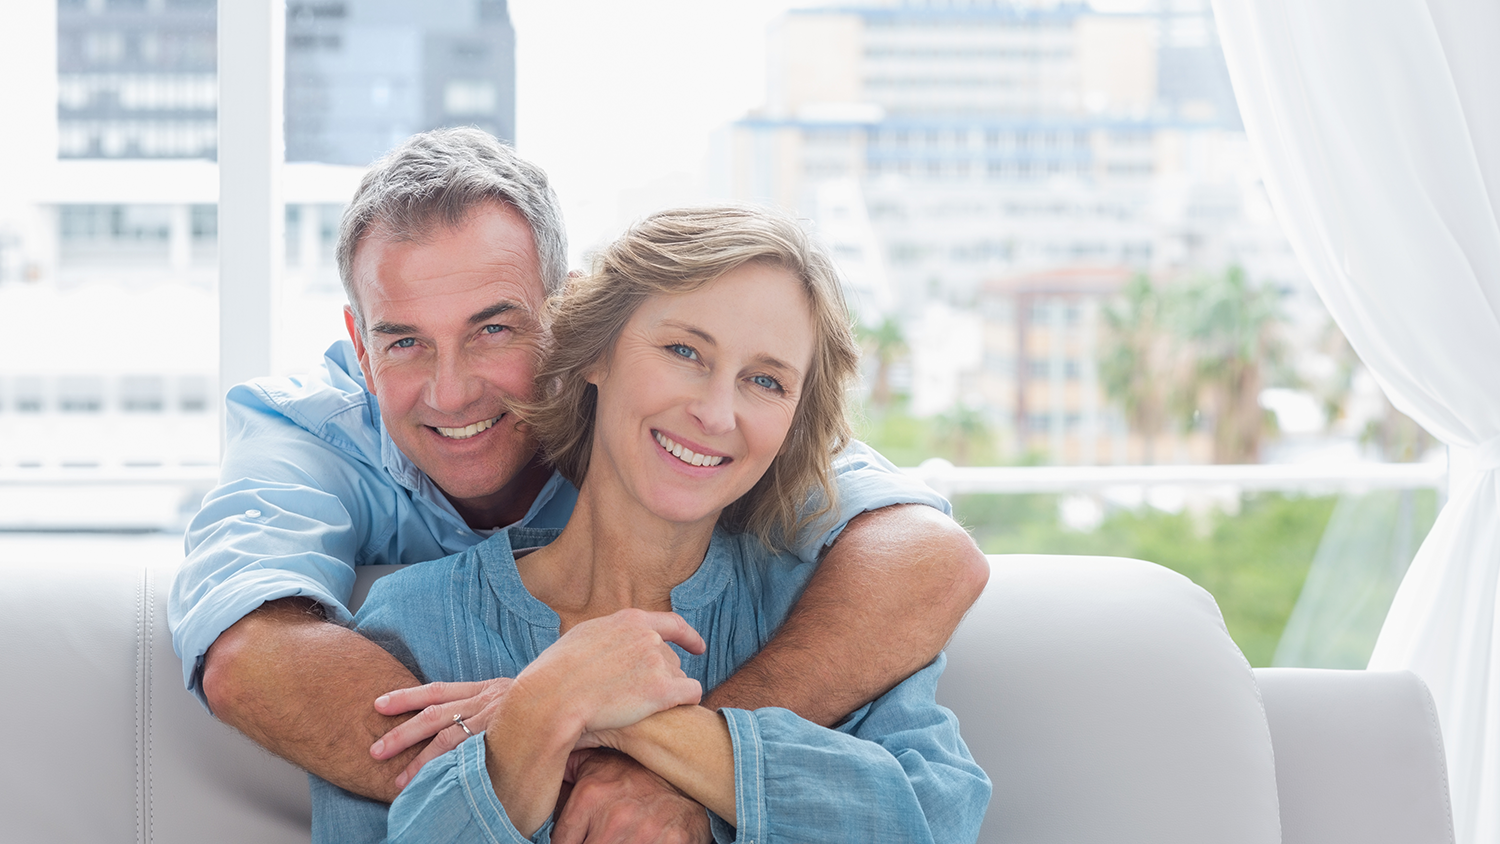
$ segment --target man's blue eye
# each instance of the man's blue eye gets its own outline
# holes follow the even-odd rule
[[[781,390],[781,384],[769,376],[761,375],[752,377],[752,382],[763,388],[770,390]]]
[[[391,344],[393,348],[409,348],[415,345],[415,341],[414,338],[403,338]]]
[[[698,360],[698,355],[695,350],[688,346],[680,344],[673,344],[665,347],[675,354],[690,360]]]
[[[483,331],[488,334],[497,334],[507,330],[508,326],[491,324],[484,326]]]

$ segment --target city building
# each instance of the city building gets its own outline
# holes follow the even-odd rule
[[[728,138],[728,180],[738,198],[781,205],[813,220],[843,267],[860,320],[872,325],[894,316],[912,333],[922,330],[930,308],[984,313],[983,349],[955,356],[912,353],[912,407],[931,414],[961,403],[991,419],[1012,457],[1039,450],[1054,462],[1123,462],[1139,458],[1096,389],[1079,380],[1075,400],[1024,400],[1038,384],[1067,380],[1065,367],[1043,377],[1031,352],[1007,351],[998,326],[1028,323],[989,318],[992,311],[1049,313],[1045,292],[1026,283],[1061,284],[1079,272],[1118,280],[1140,271],[1169,278],[1241,265],[1256,282],[1310,295],[1256,178],[1206,1],[1162,0],[1150,12],[1104,13],[1082,3],[1030,4],[1000,0],[897,0],[791,10],[772,31],[766,106],[733,124]],[[1086,290],[1055,290],[1086,327],[1113,287],[1090,282]],[[925,360],[950,369],[956,360],[980,361],[958,378],[924,373]],[[942,395],[918,396],[924,385],[942,383]],[[1093,362],[1077,358],[1076,373],[1085,374]]]
[[[389,0],[293,0],[286,5],[285,104],[286,160],[364,166],[413,132],[445,125],[476,125],[503,139],[514,139],[514,35],[505,0],[445,0],[441,2],[406,3]],[[57,0],[58,156],[65,159],[214,158],[216,147],[216,0]]]
[[[36,77],[34,86],[7,85],[0,98],[7,125],[26,128],[0,138],[0,329],[26,350],[0,361],[0,474],[148,470],[202,472],[218,460],[218,304],[216,2],[206,0],[45,0],[7,11],[7,22],[39,47],[34,54],[0,57],[7,78]],[[340,215],[368,163],[410,133],[443,125],[475,124],[507,140],[514,136],[514,37],[505,0],[451,0],[418,4],[377,0],[292,0],[286,14],[285,269],[281,279],[276,369],[285,373],[307,367],[343,332],[343,297],[333,255]],[[0,528],[25,522],[36,491],[16,486],[0,504]]]

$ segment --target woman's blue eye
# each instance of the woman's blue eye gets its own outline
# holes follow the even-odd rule
[[[751,381],[757,385],[765,389],[778,391],[782,389],[781,384],[772,377],[764,375],[752,376]]]
[[[698,353],[690,347],[682,344],[672,344],[665,347],[671,352],[686,359],[693,360],[698,360]]]

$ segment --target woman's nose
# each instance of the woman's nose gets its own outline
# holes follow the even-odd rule
[[[690,405],[689,411],[707,434],[721,434],[732,430],[735,426],[734,401],[734,379],[722,377],[709,377]]]

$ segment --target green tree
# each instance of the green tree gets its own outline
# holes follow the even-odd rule
[[[1103,309],[1105,328],[1099,364],[1099,376],[1107,397],[1121,408],[1130,429],[1142,437],[1144,463],[1154,463],[1155,440],[1166,432],[1169,420],[1168,398],[1172,383],[1173,341],[1167,330],[1165,315],[1167,306],[1165,297],[1146,275],[1138,274],[1126,285],[1121,299]]]
[[[1274,289],[1250,284],[1240,268],[1232,267],[1222,274],[1203,276],[1186,285],[1176,299],[1172,321],[1178,334],[1186,341],[1192,364],[1175,404],[1184,420],[1205,412],[1213,425],[1213,458],[1216,463],[1258,463],[1262,441],[1274,424],[1274,416],[1260,405],[1259,396],[1267,381],[1283,375],[1285,351],[1279,330],[1282,319],[1279,300]]]
[[[992,433],[981,412],[959,403],[952,409],[937,416],[934,420],[934,432],[937,443],[950,457],[954,464],[960,466],[971,465],[975,458],[992,460]]]
[[[886,316],[879,325],[872,328],[861,324],[857,329],[858,338],[866,353],[874,359],[876,366],[870,401],[877,410],[883,412],[890,407],[893,398],[890,377],[891,370],[895,361],[907,352],[908,347],[899,323],[892,317]]]

